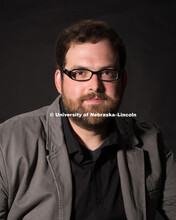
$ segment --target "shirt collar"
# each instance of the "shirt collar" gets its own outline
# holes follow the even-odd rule
[[[89,150],[92,157],[92,160],[97,160],[101,153],[105,150],[111,151],[110,150],[113,148],[117,148],[117,146],[119,142],[118,133],[116,125],[115,120],[111,119],[111,123],[109,125],[109,130],[107,136],[102,144],[103,145],[100,145],[97,149],[93,151]],[[111,149],[110,147],[111,145]],[[108,146],[108,149],[107,148]]]

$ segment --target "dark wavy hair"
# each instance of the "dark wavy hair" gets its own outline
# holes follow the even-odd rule
[[[57,68],[61,69],[65,67],[65,58],[66,54],[70,47],[72,43],[85,43],[87,42],[96,43],[102,40],[108,39],[110,42],[115,55],[119,54],[120,63],[120,67],[122,71],[123,70],[125,66],[126,60],[126,52],[125,45],[123,41],[118,35],[114,29],[109,26],[106,22],[99,20],[84,20],[80,22],[72,25],[62,31],[58,37],[56,43],[56,62]]]

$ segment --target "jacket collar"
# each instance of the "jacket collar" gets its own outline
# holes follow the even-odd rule
[[[116,118],[116,120],[117,128],[118,128],[121,140],[121,148],[125,149],[123,150],[131,149],[133,147],[142,145],[142,143],[140,139],[136,136],[134,128],[134,120],[130,118]]]
[[[47,149],[52,152],[58,151],[60,147],[64,144],[64,136],[62,130],[62,126],[61,117],[59,117],[60,112],[61,113],[60,109],[60,105],[59,104],[61,96],[59,95],[55,101],[49,106],[46,117],[46,133],[47,139],[46,137],[47,145]]]

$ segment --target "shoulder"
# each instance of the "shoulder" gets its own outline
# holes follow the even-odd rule
[[[33,125],[33,126],[37,124],[43,122],[41,121],[45,120],[48,107],[49,106],[46,106],[39,109],[29,112],[15,116],[0,124],[0,131],[5,131],[13,129],[18,128],[18,129],[23,128],[28,125]]]
[[[26,135],[31,138],[33,138],[38,135],[41,131],[42,130],[44,130],[46,122],[46,118],[48,106],[44,107],[43,107],[34,111],[33,111],[19,115],[9,119],[0,125],[0,145],[3,146],[10,142],[22,142],[26,136]]]
[[[160,132],[160,127],[156,124],[151,122],[138,120],[134,118],[116,118],[117,124],[118,125],[124,129],[130,130],[134,132],[140,132],[141,130],[141,133],[146,132]]]
[[[130,141],[130,144],[134,143],[140,143],[141,145],[145,143],[150,143],[154,141],[155,142],[160,134],[161,134],[161,130],[158,125],[155,124],[151,122],[140,121],[133,118],[118,118],[117,121],[117,125],[122,136],[129,141]]]
[[[126,118],[122,119],[125,124],[136,132],[140,132],[138,131],[145,132],[160,132],[160,127],[156,124],[152,122],[147,121],[143,121],[133,118]]]
[[[159,136],[163,134],[162,133],[161,128],[156,124],[151,122],[145,121],[141,121],[135,120],[134,119],[133,124],[134,127],[133,127],[135,135],[146,141],[150,139],[158,139]]]

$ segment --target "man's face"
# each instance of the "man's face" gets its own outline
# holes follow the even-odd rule
[[[90,113],[116,113],[119,107],[121,100],[123,92],[123,86],[121,78],[117,81],[111,82],[100,81],[95,73],[90,80],[81,82],[73,80],[64,74],[62,81],[60,75],[59,69],[56,73],[56,85],[59,91],[62,95],[63,102],[67,113],[89,113],[89,117],[73,118],[70,119],[79,126],[89,130],[97,128],[103,126],[108,120],[108,118],[102,117],[90,117]],[[104,40],[94,44],[92,43],[75,44],[71,44],[71,45],[66,55],[66,63],[65,68],[69,70],[83,68],[89,69],[93,71],[97,71],[102,69],[118,67],[116,68],[120,70],[119,59],[115,56],[110,44],[109,40]]]

